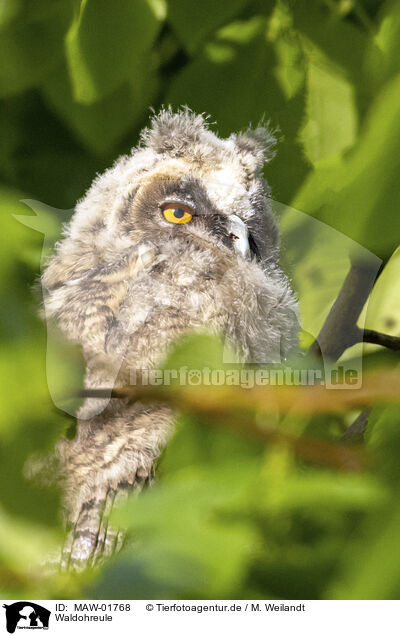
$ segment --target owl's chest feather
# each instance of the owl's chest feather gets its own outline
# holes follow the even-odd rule
[[[218,275],[216,263],[209,261],[208,266],[203,263],[194,263],[183,256],[159,264],[147,275],[132,281],[129,287],[124,301],[117,315],[118,320],[123,322],[131,333],[148,322],[161,329],[166,328],[167,322],[184,327],[197,326],[211,320],[221,313],[222,309],[228,310],[227,299],[222,298],[221,279]]]

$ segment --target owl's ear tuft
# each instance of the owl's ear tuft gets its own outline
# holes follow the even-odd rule
[[[241,153],[248,159],[252,159],[257,169],[262,169],[264,163],[270,161],[275,155],[276,138],[274,135],[266,125],[260,125],[255,129],[248,129],[247,131],[234,135],[234,138],[236,145]]]
[[[180,156],[189,150],[191,146],[200,142],[202,137],[207,129],[206,118],[193,112],[187,107],[180,109],[175,114],[169,106],[168,109],[163,109],[156,115],[152,119],[149,127],[143,130],[140,139],[140,145],[151,148],[159,154],[167,154],[171,156]]]

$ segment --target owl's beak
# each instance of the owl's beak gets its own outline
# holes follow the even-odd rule
[[[248,234],[248,230],[246,224],[236,215],[233,214],[228,217],[228,230],[233,240],[233,247],[236,252],[240,254],[243,258],[250,259],[250,251]]]

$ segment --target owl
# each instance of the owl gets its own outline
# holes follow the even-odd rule
[[[71,221],[48,263],[42,277],[46,319],[57,324],[66,338],[81,345],[86,365],[85,388],[129,386],[131,372],[158,368],[176,340],[193,331],[204,330],[222,336],[242,360],[252,362],[278,362],[296,347],[298,330],[297,303],[289,282],[279,264],[279,232],[271,209],[270,190],[263,176],[264,163],[272,157],[275,139],[265,126],[221,138],[209,129],[207,118],[184,108],[174,113],[169,107],[156,114],[141,135],[139,145],[96,178],[83,199],[79,201]],[[93,565],[118,550],[123,540],[122,534],[108,524],[109,511],[120,501],[152,480],[156,461],[174,429],[174,412],[163,404],[133,403],[123,399],[87,399],[79,410],[76,438],[58,441],[55,455],[65,490],[64,509],[68,529],[61,559],[62,566],[77,569]]]

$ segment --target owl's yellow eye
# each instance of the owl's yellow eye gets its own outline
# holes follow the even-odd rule
[[[182,204],[167,204],[162,207],[163,217],[169,222],[177,224],[182,224],[187,223],[191,221],[193,216],[192,212],[189,207]]]

